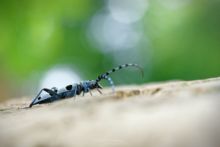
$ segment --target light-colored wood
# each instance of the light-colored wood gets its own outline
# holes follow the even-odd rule
[[[114,146],[121,147],[123,146],[132,147],[216,147],[220,146],[220,120],[219,116],[220,110],[220,78],[213,78],[211,79],[192,81],[175,81],[160,83],[152,83],[144,85],[134,86],[126,86],[116,87],[116,93],[112,94],[110,89],[104,89],[100,95],[95,89],[92,97],[87,93],[84,97],[79,96],[74,99],[69,99],[49,104],[33,106],[32,108],[27,108],[32,98],[14,99],[0,104],[0,142],[2,147],[12,146],[25,147],[37,146],[35,147],[61,146],[68,147],[72,146],[83,147],[109,147]]]

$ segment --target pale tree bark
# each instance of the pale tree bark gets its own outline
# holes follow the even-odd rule
[[[104,89],[102,95],[94,91],[92,97],[87,93],[84,97],[78,96],[74,99],[69,99],[49,104],[32,106],[32,108],[27,108],[32,98],[14,99],[0,104],[0,138],[1,146],[17,146],[21,147],[42,146],[63,146],[67,147],[72,146],[87,147],[105,147],[116,146],[120,147],[125,146],[132,147],[136,146],[161,147],[216,147],[220,146],[220,120],[219,116],[220,110],[220,78],[213,78],[211,79],[192,81],[176,81],[160,83],[156,83],[134,86],[126,86],[116,87],[116,93],[112,94],[110,89]]]

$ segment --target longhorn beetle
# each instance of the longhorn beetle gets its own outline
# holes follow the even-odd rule
[[[124,65],[119,65],[119,66],[98,76],[96,80],[93,80],[83,81],[79,83],[68,85],[66,87],[59,89],[55,88],[57,87],[50,88],[52,89],[45,88],[41,89],[37,96],[34,98],[29,106],[30,107],[37,104],[49,103],[55,101],[67,98],[76,97],[74,96],[82,94],[90,92],[91,95],[91,90],[96,89],[97,89],[99,93],[103,93],[99,90],[103,88],[102,87],[99,83],[100,81],[104,79],[108,81],[112,88],[112,89],[114,93],[114,84],[112,80],[109,76],[112,73],[124,68],[129,67],[129,66],[138,68],[141,72],[143,78],[143,71],[141,67],[139,65],[135,64],[122,64]],[[43,91],[49,94],[46,95],[43,95],[41,94]]]

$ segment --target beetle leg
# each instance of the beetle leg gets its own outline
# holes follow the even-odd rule
[[[35,104],[34,103],[36,100],[40,95],[43,91],[44,91],[51,95],[52,96],[59,96],[56,92],[52,90],[47,88],[45,88],[41,89],[41,90],[31,103],[29,106],[30,107],[31,107]]]
[[[99,93],[102,94],[101,90],[98,88],[96,88]]]

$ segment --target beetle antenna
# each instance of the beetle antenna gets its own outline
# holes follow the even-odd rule
[[[106,72],[98,76],[98,79],[97,77],[96,82],[98,82],[102,80],[102,79],[106,79],[106,77],[110,75],[110,74],[115,72],[124,68],[131,67],[135,67],[139,69],[143,78],[144,74],[144,73],[142,68],[137,64],[122,64],[124,65],[120,65],[115,68],[113,68],[113,69]]]

